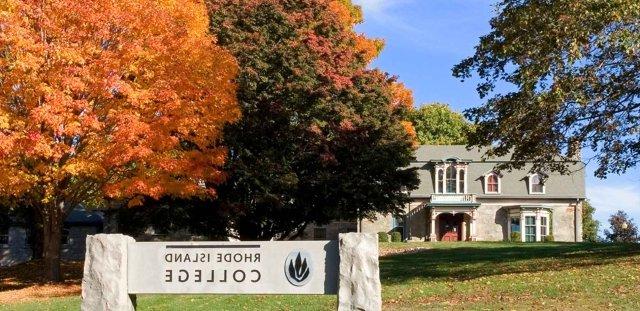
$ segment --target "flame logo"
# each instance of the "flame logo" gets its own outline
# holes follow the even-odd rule
[[[285,273],[287,278],[292,285],[299,286],[305,285],[307,283],[311,273],[311,259],[306,252],[300,251],[290,253],[285,262]]]

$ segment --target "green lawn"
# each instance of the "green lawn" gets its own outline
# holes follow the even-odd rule
[[[491,310],[497,309],[514,310],[524,309],[597,310],[611,309],[620,310],[640,310],[640,245],[577,244],[561,243],[535,244],[479,243],[451,243],[423,244],[385,243],[387,248],[418,247],[433,247],[420,253],[398,255],[381,258],[384,310],[458,309]],[[138,310],[334,310],[336,302],[335,296],[238,296],[234,295],[186,296],[153,295],[138,297]],[[1,306],[0,310],[78,310],[80,299],[73,297]]]

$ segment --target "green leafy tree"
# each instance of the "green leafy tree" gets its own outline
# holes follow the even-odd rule
[[[595,220],[593,217],[595,211],[595,207],[591,204],[589,200],[584,200],[582,207],[582,229],[583,241],[588,242],[598,242],[598,230],[600,225],[599,221]]]
[[[481,38],[474,55],[464,60],[453,68],[453,75],[464,80],[477,74],[481,80],[476,89],[482,98],[489,98],[483,106],[466,110],[465,115],[478,126],[468,142],[472,145],[491,146],[486,155],[504,155],[512,152],[513,167],[522,167],[526,161],[536,162],[535,170],[547,167],[562,172],[568,172],[568,162],[550,160],[559,158],[570,161],[579,156],[582,149],[588,148],[594,151],[598,166],[595,175],[602,178],[610,173],[623,173],[640,162],[640,0],[502,0],[497,5],[497,15],[490,20],[491,32]],[[496,92],[496,85],[507,91]]]
[[[418,181],[415,170],[404,169],[411,161],[414,143],[410,124],[405,121],[411,105],[409,93],[385,73],[367,69],[367,65],[380,49],[381,44],[356,33],[353,28],[360,20],[360,11],[347,0],[209,0],[212,31],[218,38],[218,43],[230,51],[239,61],[238,95],[243,117],[237,124],[225,128],[224,144],[229,147],[228,161],[225,169],[229,178],[217,189],[219,210],[232,211],[222,216],[213,211],[211,217],[226,217],[239,238],[265,240],[275,237],[284,238],[296,236],[310,223],[324,224],[336,219],[352,220],[374,216],[376,212],[397,214],[409,199],[402,189],[416,187]]]
[[[471,130],[471,126],[467,120],[460,114],[451,110],[448,105],[439,103],[424,105],[410,113],[410,119],[415,129],[417,138],[420,144],[427,145],[444,145],[467,144],[467,136]]]
[[[614,214],[610,216],[609,220],[610,226],[610,230],[605,230],[604,234],[607,240],[611,242],[639,242],[640,238],[637,227],[633,222],[633,219],[630,219],[626,212],[619,210]]]

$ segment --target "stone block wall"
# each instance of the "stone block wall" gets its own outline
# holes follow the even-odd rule
[[[557,206],[553,209],[552,222],[552,231],[555,241],[575,242],[575,229],[574,225],[575,221],[574,216],[575,209],[575,205],[571,204],[572,205],[561,205]],[[581,217],[579,217],[578,241],[582,241]],[[579,215],[581,216],[581,212]]]
[[[476,211],[477,214],[476,219],[476,237],[478,241],[508,241],[508,211],[502,208],[502,205],[488,204],[481,204]]]
[[[385,232],[390,233],[393,221],[392,215],[378,215],[377,219],[373,220],[362,220],[361,231],[365,233],[372,233]]]
[[[482,203],[477,210],[477,241],[508,241],[508,211],[504,207],[522,204],[522,202],[506,202],[502,203]],[[575,214],[574,216],[575,205],[568,203],[544,203],[543,205],[551,210],[552,231],[555,241],[568,242],[574,242],[575,228]],[[581,241],[581,232],[580,237],[579,241]]]
[[[304,231],[300,239],[305,240],[315,240],[315,235],[314,233],[317,229],[325,232],[325,238],[320,238],[320,240],[337,240],[340,233],[355,232],[357,231],[357,222],[336,221],[324,226],[319,226],[312,224],[307,226]]]

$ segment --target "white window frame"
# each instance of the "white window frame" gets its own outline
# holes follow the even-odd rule
[[[468,188],[467,187],[467,167],[465,166],[457,166],[456,169],[456,183],[457,181],[456,187],[457,193],[464,194]],[[462,171],[465,173],[462,175],[463,179],[463,189],[459,189],[460,187],[460,178],[461,176],[460,171]]]
[[[534,242],[539,241],[539,234],[538,236],[539,228],[539,224],[540,226],[538,219],[535,214],[532,215],[526,214],[522,216],[525,220],[525,222],[522,226],[521,234],[524,242]],[[533,233],[528,235],[527,230],[530,227],[533,227]],[[533,223],[532,225],[527,223],[527,219],[533,219]],[[527,236],[532,236],[534,240],[530,241],[527,241]]]
[[[501,178],[499,174],[495,172],[492,172],[484,176],[484,190],[485,194],[500,194],[502,189],[501,184]],[[491,176],[495,176],[497,179],[498,183],[497,188],[497,192],[489,191],[488,185],[489,177]]]
[[[549,235],[549,218],[548,214],[541,214],[540,217],[540,237],[542,241]],[[543,235],[542,228],[544,227],[546,232]],[[545,225],[542,224],[542,219],[545,219]]]
[[[442,179],[446,179],[444,168],[443,166],[438,166],[436,167],[435,176],[435,193],[445,193],[443,182],[440,178],[440,172],[442,172]],[[441,191],[438,190],[443,190]]]
[[[464,194],[468,188],[468,166],[466,165],[455,162],[445,162],[445,163],[435,166],[435,187],[434,192],[441,194]],[[455,170],[455,192],[447,192],[447,169],[452,166]],[[464,189],[460,189],[460,170],[464,170]],[[439,175],[440,171],[442,171],[442,180]],[[439,186],[440,186],[443,191],[439,192]]]
[[[529,194],[537,194],[535,195],[541,194],[545,194],[546,192],[546,188],[545,183],[541,183],[543,179],[541,174],[537,173],[529,175],[528,180],[528,186]],[[542,186],[542,192],[533,192],[533,187],[532,180],[534,176],[537,176]]]
[[[511,211],[508,215],[507,219],[508,227],[508,237],[510,237],[512,232],[511,227],[511,218],[520,218],[520,228],[521,242],[526,242],[526,217],[534,217],[535,221],[535,242],[539,242],[543,241],[544,237],[541,233],[542,224],[541,218],[545,217],[547,220],[547,236],[551,235],[549,231],[551,219],[551,213],[548,209],[527,210],[523,210],[517,209]]]

